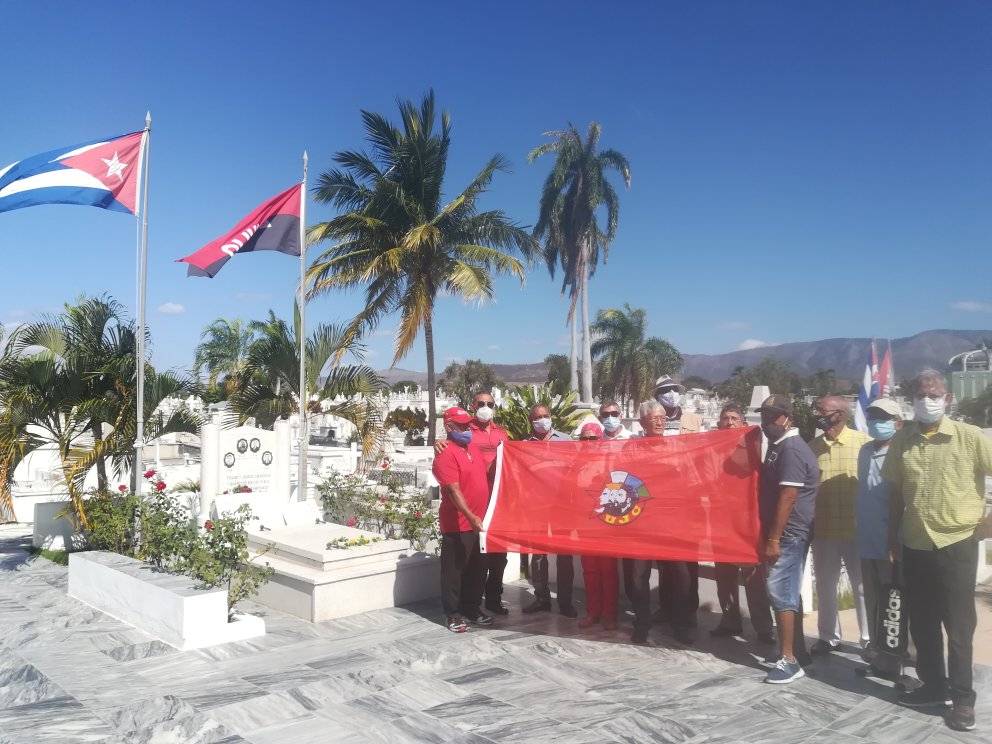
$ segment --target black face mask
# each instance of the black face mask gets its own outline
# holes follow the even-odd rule
[[[786,426],[775,423],[763,423],[760,427],[770,442],[774,442],[780,439],[788,430]]]
[[[826,431],[836,424],[835,417],[835,411],[828,414],[816,416],[815,421],[816,426],[823,431]]]

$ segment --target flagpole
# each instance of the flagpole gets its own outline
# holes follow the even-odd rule
[[[306,292],[306,218],[308,155],[306,149],[302,155],[303,167],[303,174],[300,198],[300,231],[299,235],[300,253],[300,280],[298,292],[299,331],[300,377],[299,383],[300,405],[300,429],[297,501],[305,501],[307,497],[308,416],[307,407],[308,400],[306,376],[306,333],[305,314]]]
[[[149,158],[150,153],[151,115],[148,111],[146,114],[141,153],[140,212],[141,217],[138,228],[137,251],[137,299],[136,358],[136,419],[135,462],[132,480],[134,491],[139,494],[143,469],[142,456],[142,449],[144,441],[144,392],[146,304],[148,209]]]

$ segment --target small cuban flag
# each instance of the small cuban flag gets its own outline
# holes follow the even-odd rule
[[[75,204],[137,214],[141,176],[144,130],[112,138],[53,150],[14,163],[0,169],[0,212],[46,204]]]

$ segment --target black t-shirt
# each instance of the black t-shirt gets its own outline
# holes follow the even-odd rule
[[[759,507],[762,527],[767,530],[773,525],[778,506],[781,486],[795,486],[798,490],[797,499],[783,533],[786,537],[810,537],[815,513],[815,502],[820,473],[816,457],[808,445],[798,434],[798,430],[792,429],[781,439],[774,443],[770,442],[761,471]]]

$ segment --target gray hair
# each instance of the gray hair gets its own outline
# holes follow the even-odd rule
[[[945,375],[933,368],[924,368],[913,378],[912,385],[912,389],[914,393],[919,391],[924,382],[931,380],[938,382],[941,388],[946,392],[947,386]]]
[[[849,401],[841,395],[830,394],[819,397],[814,403],[825,403],[829,400],[837,405],[839,411],[844,417],[845,421],[850,418],[851,410],[851,405]]]
[[[656,400],[652,399],[641,403],[639,407],[638,414],[639,418],[643,418],[659,410],[663,412],[665,411],[664,406]]]

